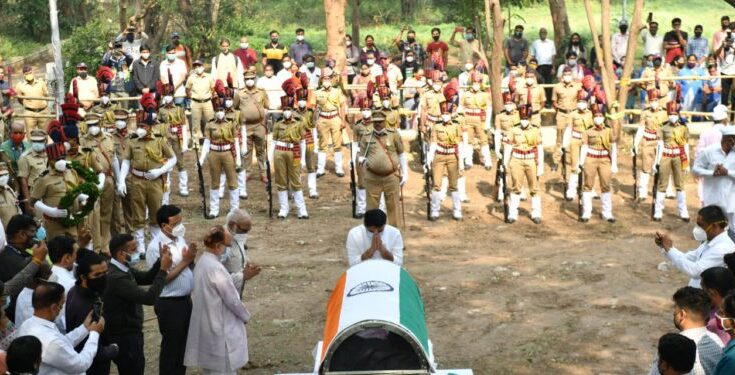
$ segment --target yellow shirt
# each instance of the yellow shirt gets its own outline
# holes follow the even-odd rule
[[[36,79],[31,83],[25,81],[21,82],[15,87],[19,96],[40,97],[48,96],[48,92],[46,82],[42,80]],[[21,101],[24,107],[36,110],[45,109],[47,106],[47,102],[43,100],[36,100],[26,99]]]
[[[517,87],[516,93],[518,100],[518,106],[528,105],[528,97],[530,92],[531,99],[530,103],[532,107],[532,111],[536,112],[543,108],[546,101],[546,97],[544,89],[536,85],[531,86]]]
[[[396,130],[385,128],[379,132],[375,130],[366,134],[364,134],[360,142],[360,152],[366,159],[365,165],[367,170],[380,176],[387,176],[397,171],[399,167],[398,155],[404,152],[403,144],[399,134]]]
[[[676,124],[678,125],[672,125],[671,123],[667,122],[659,129],[658,134],[659,139],[663,141],[665,147],[675,148],[682,147],[687,144],[688,140],[689,134],[688,128],[684,125]]]
[[[441,116],[441,109],[440,107],[441,103],[445,102],[446,100],[442,92],[436,92],[431,90],[426,92],[421,96],[420,101],[420,105],[425,113],[425,114],[437,117]]]
[[[315,96],[316,104],[322,112],[331,112],[339,110],[339,109],[344,102],[344,96],[341,90],[334,88],[327,89],[321,88],[315,92]]]
[[[127,147],[124,148],[123,155],[123,160],[131,160],[131,167],[139,171],[146,172],[160,167],[170,158],[175,157],[173,150],[167,141],[163,138],[136,138],[129,140]]]
[[[539,128],[529,124],[524,130],[521,126],[514,126],[512,129],[509,137],[514,150],[518,150],[526,152],[536,149],[541,140],[540,135]]]
[[[461,104],[464,108],[486,110],[490,101],[490,94],[484,91],[480,91],[476,92],[469,90],[471,91],[466,91],[462,97]]]
[[[195,73],[190,75],[188,79],[186,84],[186,88],[189,92],[191,99],[202,100],[209,100],[212,96],[214,85],[212,81],[211,77],[208,73],[198,74]]]
[[[578,133],[578,137],[577,138],[573,132],[572,138],[581,139],[582,134],[588,129],[593,126],[593,116],[591,110],[586,109],[581,113],[576,109],[572,114],[572,131]]]
[[[16,176],[26,178],[29,189],[33,186],[39,177],[47,168],[47,156],[45,152],[37,153],[31,150],[29,150],[22,154],[18,161],[18,172]]]
[[[567,111],[571,111],[575,109],[577,101],[576,95],[581,87],[581,84],[574,82],[568,83],[560,82],[554,86],[552,94],[552,102],[556,104],[556,108]]]

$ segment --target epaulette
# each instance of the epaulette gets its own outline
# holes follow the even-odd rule
[[[42,172],[39,176],[39,177],[43,177],[47,175],[49,173],[50,169],[48,168]]]

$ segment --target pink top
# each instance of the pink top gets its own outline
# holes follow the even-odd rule
[[[721,130],[724,126],[720,124],[714,124],[712,128],[705,131],[700,135],[695,154],[695,159],[699,157],[702,152],[710,145],[720,143],[722,138],[722,134]]]
[[[724,345],[727,345],[730,340],[730,336],[727,332],[723,330],[718,327],[718,319],[715,315],[716,309],[712,309],[710,314],[710,318],[706,326],[707,330],[715,334],[723,341]]]

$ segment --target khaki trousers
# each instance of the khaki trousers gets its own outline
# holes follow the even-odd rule
[[[509,167],[511,176],[511,184],[510,186],[513,194],[521,194],[521,189],[523,185],[523,180],[526,180],[529,192],[531,196],[535,196],[538,191],[538,186],[536,172],[537,174],[537,163],[535,159],[520,159],[512,157],[509,163]]]
[[[571,126],[572,118],[571,113],[564,113],[560,111],[557,111],[555,119],[556,121],[556,141],[553,156],[555,164],[559,164],[561,160],[561,149],[563,137],[564,132],[567,126]],[[571,140],[574,142],[574,139]]]
[[[584,183],[583,192],[591,192],[594,188],[596,178],[599,177],[600,181],[600,188],[602,193],[606,193],[611,191],[610,180],[611,182],[611,161],[609,157],[595,158],[591,157],[588,155],[585,160],[584,171]]]
[[[458,161],[456,155],[450,155],[436,154],[432,163],[433,190],[437,192],[441,190],[441,186],[443,177],[446,174],[448,178],[448,194],[457,191],[457,183],[459,175]]]
[[[651,173],[653,164],[655,160],[656,153],[657,141],[653,140],[649,141],[644,139],[639,143],[639,159],[641,164],[637,166],[643,173],[649,174]]]
[[[338,152],[341,150],[342,142],[342,122],[339,116],[328,119],[319,117],[317,125],[319,142],[319,152],[326,152],[328,146],[331,140],[334,152]]]
[[[398,227],[399,223],[400,179],[397,173],[386,176],[379,176],[365,169],[364,174],[364,179],[366,194],[366,209],[369,210],[379,208],[380,198],[383,193],[387,211],[388,223],[393,226]]]
[[[203,103],[200,103],[194,100],[191,100],[191,116],[192,122],[190,128],[193,134],[197,134],[196,138],[198,139],[203,132],[203,130],[206,125],[214,116],[214,111],[213,106],[211,101],[207,101]]]
[[[43,118],[36,118],[26,117],[24,119],[26,134],[27,137],[30,137],[30,132],[37,128],[41,129],[46,130],[46,125],[49,119]],[[38,115],[47,115],[49,109],[45,108],[39,112],[32,111],[26,109],[23,114]]]
[[[111,176],[107,176],[103,189],[94,209],[87,218],[87,225],[91,231],[94,249],[97,252],[108,250],[111,237],[112,219],[114,201],[115,195],[113,179]]]
[[[465,122],[465,130],[468,134],[469,143],[473,145],[473,140],[476,139],[479,141],[479,145],[482,146],[488,145],[488,138],[486,133],[484,129],[484,122],[483,117],[479,116],[471,115],[468,114],[464,116]]]
[[[143,229],[146,223],[146,207],[148,211],[148,220],[150,225],[158,225],[155,221],[156,214],[162,203],[162,199],[164,188],[164,177],[160,177],[154,180],[141,179],[135,175],[129,179],[127,196],[130,207],[130,226],[133,231]]]
[[[294,165],[294,161],[293,152],[287,151],[276,150],[274,155],[275,181],[275,186],[278,191],[300,191],[302,188],[301,180],[300,165]]]
[[[226,178],[226,182],[228,190],[233,190],[238,188],[236,168],[236,163],[231,150],[225,151],[212,151],[207,155],[210,171],[210,189],[217,189],[220,185],[220,176],[224,171]]]
[[[673,177],[674,184],[676,191],[682,191],[682,174],[681,161],[678,155],[675,157],[669,157],[663,156],[659,168],[659,180],[657,188],[657,191],[661,192],[665,192],[667,188],[670,177]]]
[[[253,168],[252,164],[253,154],[253,150],[255,150],[258,167],[259,168],[258,172],[261,177],[265,176],[265,158],[267,157],[266,152],[266,130],[265,125],[257,123],[259,124],[250,124],[246,125],[247,143],[248,148],[245,157],[247,173],[249,176],[253,174]]]

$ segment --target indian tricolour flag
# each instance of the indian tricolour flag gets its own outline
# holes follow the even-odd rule
[[[323,337],[323,343],[319,363],[323,362],[330,346],[340,334],[348,328],[366,321],[385,323],[386,327],[393,327],[413,339],[423,350],[427,362],[433,365],[433,358],[426,328],[423,302],[418,287],[407,271],[391,262],[383,260],[368,260],[351,267],[339,279],[330,297],[327,308],[327,317]]]

